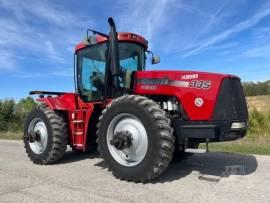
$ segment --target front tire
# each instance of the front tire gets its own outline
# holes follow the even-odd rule
[[[145,97],[132,95],[128,95],[116,99],[104,109],[99,119],[97,135],[98,137],[97,141],[100,154],[108,168],[117,178],[137,182],[147,182],[157,177],[163,173],[168,166],[172,158],[174,150],[174,138],[170,120],[167,117],[165,112],[153,101]],[[113,144],[112,140],[115,141],[114,136],[122,138],[123,143]]]
[[[24,145],[29,158],[34,163],[43,165],[52,164],[56,162],[62,158],[65,152],[67,147],[68,135],[68,130],[67,125],[62,115],[52,110],[45,104],[41,104],[36,107],[28,116],[25,123],[24,134]],[[33,139],[32,137],[30,140],[30,133],[38,134],[38,138]]]

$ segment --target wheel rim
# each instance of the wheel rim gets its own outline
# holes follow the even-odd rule
[[[34,132],[37,133],[38,132],[40,136],[39,140],[35,140],[34,142],[30,142],[29,140],[29,145],[31,149],[35,154],[39,154],[43,153],[47,146],[48,139],[48,135],[47,128],[45,124],[41,119],[37,118],[34,118],[30,123],[28,130],[28,134],[32,133],[30,132]]]
[[[148,139],[146,130],[144,126],[140,120],[135,116],[127,113],[122,113],[113,118],[110,123],[107,132],[107,145],[111,154],[115,161],[124,166],[128,166],[129,167],[137,165],[143,160],[147,152],[148,146]],[[127,131],[131,133],[132,137],[132,145],[128,148],[121,150],[118,149],[110,143],[115,133],[120,132],[122,131]]]

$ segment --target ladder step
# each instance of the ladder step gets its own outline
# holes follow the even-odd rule
[[[83,123],[85,121],[81,120],[73,120],[73,123]]]
[[[73,134],[78,135],[83,135],[83,132],[76,132]]]
[[[79,110],[78,110],[73,111],[77,113],[80,112],[85,112],[89,109],[81,109]]]

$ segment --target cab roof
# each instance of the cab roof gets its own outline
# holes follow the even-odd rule
[[[148,42],[146,39],[139,35],[134,33],[124,32],[119,32],[118,35],[118,39],[119,41],[132,42],[137,43],[145,47],[146,50],[148,47]],[[88,46],[95,44],[101,43],[109,40],[105,37],[98,35],[93,35],[95,36],[90,36],[90,38],[87,38],[89,39],[82,42],[81,42],[75,46],[75,52],[79,51],[79,50],[87,47]]]

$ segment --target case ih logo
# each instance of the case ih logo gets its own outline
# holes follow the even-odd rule
[[[198,78],[198,74],[189,74],[185,75],[182,75],[181,79],[184,80],[193,79],[197,79]]]
[[[142,84],[141,89],[150,90],[156,90],[157,88],[157,86],[155,85],[143,85]]]

